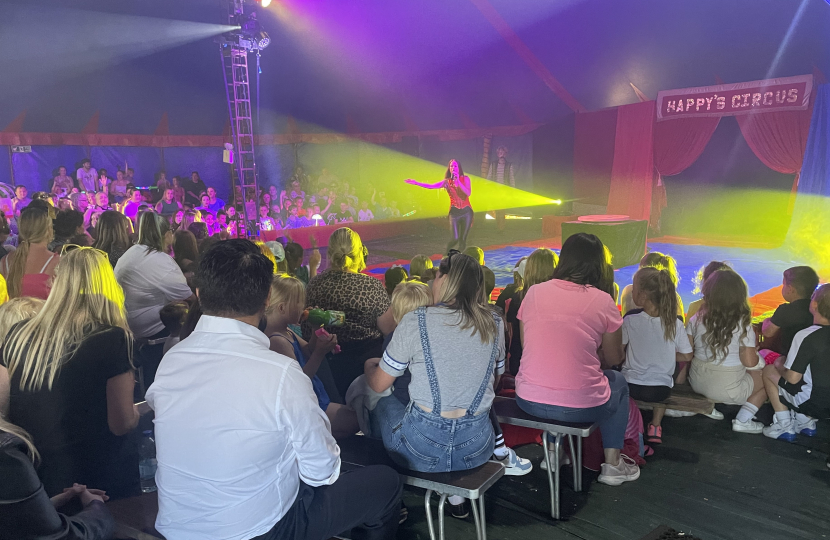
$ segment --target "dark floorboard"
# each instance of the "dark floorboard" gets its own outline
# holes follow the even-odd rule
[[[505,477],[487,493],[488,537],[494,539],[528,538],[606,540],[638,540],[662,524],[706,540],[818,539],[830,537],[830,471],[824,466],[830,446],[830,422],[820,422],[818,437],[800,437],[795,444],[771,440],[761,436],[731,432],[731,421],[738,407],[718,407],[726,413],[726,420],[715,421],[702,416],[664,419],[664,442],[648,460],[638,481],[614,487],[586,481],[586,492],[577,494],[571,490],[570,469],[563,472],[563,520],[555,521],[550,518],[546,475],[538,467],[542,454],[541,446],[531,445],[519,448],[518,453],[534,462],[535,470],[525,477]],[[404,496],[411,516],[398,535],[399,539],[428,539],[423,507],[423,491],[411,490]],[[447,539],[474,539],[475,531],[471,521],[459,521],[448,517],[446,523]],[[760,417],[768,423],[772,415],[767,404]]]

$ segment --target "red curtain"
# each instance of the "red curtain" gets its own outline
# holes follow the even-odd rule
[[[617,109],[613,108],[594,112],[575,114],[574,143],[574,198],[580,202],[588,204],[607,205],[614,155],[616,127],[617,123]]]
[[[618,107],[614,155],[608,204],[608,214],[624,214],[635,220],[648,220],[650,216],[654,167],[653,138],[655,111],[655,101],[650,101]]]
[[[800,171],[806,147],[812,113],[812,107],[802,111],[766,112],[767,113],[736,116],[741,131],[748,144],[757,157],[768,167],[778,172],[786,174],[796,174]]]

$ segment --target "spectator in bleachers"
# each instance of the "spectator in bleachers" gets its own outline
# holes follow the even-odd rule
[[[197,210],[185,210],[183,214],[182,220],[178,228],[187,230],[192,223],[197,222],[201,222],[202,220],[201,212]]]
[[[225,201],[217,197],[216,189],[212,187],[208,187],[206,191],[209,198],[209,202],[208,207],[210,211],[215,213],[225,208]]]
[[[210,201],[209,197],[206,193],[202,193],[200,197],[200,204],[194,208],[203,213],[203,214],[210,211],[209,207]]]
[[[87,193],[79,192],[75,192],[70,195],[70,200],[72,204],[72,209],[85,213],[90,205],[90,201],[91,193],[89,196]]]
[[[354,221],[352,214],[349,211],[348,203],[343,200],[340,204],[340,211],[334,214],[331,214],[328,223],[333,224],[349,223]]]
[[[102,168],[98,170],[98,177],[96,181],[95,188],[95,192],[103,191],[103,192],[107,193],[112,182],[112,181],[108,176],[107,170]]]
[[[144,372],[145,385],[149,387],[162,356],[163,340],[168,335],[158,315],[161,308],[169,302],[191,298],[193,294],[177,264],[167,253],[173,242],[173,237],[168,221],[158,214],[147,212],[141,216],[138,232],[138,242],[127,250],[119,259],[115,267],[115,276],[125,293],[127,316],[130,328],[138,339],[145,343],[137,352],[138,363]]]
[[[306,216],[299,213],[304,210],[299,205],[293,205],[290,209],[290,214],[286,221],[285,229],[295,229],[310,226],[312,223]]]
[[[284,248],[287,273],[299,279],[307,286],[310,279],[316,276],[321,262],[321,254],[315,246],[309,257],[307,266],[302,265],[304,253],[302,246],[294,242],[289,242]],[[311,245],[316,246],[316,244]]]
[[[296,197],[293,202],[294,202],[293,206],[297,209],[297,215],[301,217],[307,217],[307,211],[304,207],[304,197]]]
[[[327,187],[338,182],[338,178],[333,174],[326,168],[324,167],[321,172],[320,176],[318,177],[317,184],[317,188]]]
[[[54,292],[34,317],[13,327],[4,343],[0,373],[0,396],[8,396],[5,403],[0,403],[0,413],[30,433],[41,455],[38,472],[48,496],[60,494],[63,489],[76,483],[103,489],[112,498],[132,496],[140,492],[137,449],[128,434],[138,423],[139,415],[133,403],[134,376],[132,362],[132,338],[125,316],[123,294],[104,255],[95,249],[77,248],[67,253],[60,261],[60,268],[53,285]]]
[[[172,187],[172,184],[167,180],[165,171],[161,171],[156,174],[155,182],[157,197],[154,197],[156,202],[162,198],[163,198],[165,192]]]
[[[128,200],[123,204],[122,213],[135,223],[137,223],[137,217],[139,208],[143,202],[141,191],[134,187],[128,188]]]
[[[129,183],[131,183],[135,184],[135,172],[133,168],[127,168],[125,172],[125,177]]]
[[[171,187],[174,192],[174,200],[182,205],[185,203],[185,192],[181,180],[179,176],[175,176],[170,180],[172,180]]]
[[[113,203],[120,204],[128,197],[128,188],[130,181],[125,176],[124,171],[118,170],[116,174],[116,178],[110,185],[108,193]]]
[[[206,222],[201,221],[199,222],[195,222],[190,224],[187,229],[189,231],[196,237],[197,244],[201,245],[202,242],[210,236]]]
[[[55,253],[61,253],[63,246],[70,242],[70,238],[85,234],[84,227],[84,215],[75,210],[63,210],[58,212],[53,224],[54,234],[53,240],[47,245],[47,249]]]
[[[259,220],[260,230],[267,231],[281,231],[282,229],[279,221],[269,215],[267,206],[263,205],[259,209]]]
[[[96,169],[91,166],[91,159],[86,158],[81,161],[81,167],[76,172],[77,185],[80,191],[89,192],[95,192],[96,182],[98,175]]]
[[[485,261],[484,251],[480,247],[474,246],[469,246],[462,252],[471,257],[484,267]]]
[[[410,265],[409,274],[412,279],[417,279],[425,283],[424,279],[421,279],[425,271],[433,268],[433,262],[428,256],[419,254],[411,258]]]
[[[287,199],[293,201],[298,197],[305,198],[305,192],[302,190],[300,181],[292,176],[289,189],[283,190],[280,194],[280,202],[283,207],[285,207],[285,200]]]
[[[212,211],[206,211],[204,218],[204,222],[207,228],[208,236],[212,236],[218,233],[220,229],[217,224],[216,217]]]
[[[186,279],[191,279],[195,273],[199,257],[197,240],[193,233],[188,230],[178,230],[174,235],[174,243],[173,245],[174,259],[184,275]]]
[[[272,205],[273,204],[278,204],[279,198],[279,192],[276,186],[272,184],[268,186],[268,190],[267,190],[271,200]]]
[[[164,191],[162,199],[155,205],[156,212],[168,218],[173,216],[182,209],[182,205],[175,200],[175,194],[174,189],[168,188]]]
[[[201,179],[197,171],[193,171],[189,180],[185,181],[183,186],[185,193],[185,202],[193,205],[194,207],[199,205],[201,201],[201,194],[206,191],[206,187],[204,183]]]
[[[58,175],[54,177],[51,189],[51,192],[59,197],[66,197],[71,193],[75,186],[72,177],[67,174],[67,170],[65,166],[60,166],[58,170]]]
[[[399,218],[401,217],[401,213],[399,209],[398,210],[398,205],[397,201],[393,200],[388,204],[390,204],[388,212],[390,218]]]
[[[391,216],[391,210],[388,205],[387,199],[382,193],[379,197],[379,201],[375,208],[375,215],[377,219],[389,219]]]
[[[12,200],[13,208],[16,216],[18,214],[31,203],[32,199],[28,197],[28,191],[25,185],[20,184],[15,187],[15,196]]]
[[[551,280],[528,287],[518,314],[523,351],[521,365],[516,380],[517,404],[529,414],[553,420],[575,422],[599,422],[605,457],[599,481],[610,486],[638,479],[640,470],[632,458],[621,454],[629,413],[628,384],[619,372],[603,368],[619,365],[624,359],[621,327],[623,322],[612,295],[613,276],[609,278],[604,246],[595,235],[579,233],[567,238],[562,247],[559,261]],[[554,463],[560,456],[552,456]]]
[[[94,195],[94,204],[88,207],[93,209],[93,211],[98,211],[103,212],[111,209],[108,196],[105,191],[101,191]],[[89,200],[89,197],[86,198]]]
[[[160,502],[156,528],[169,539],[181,536],[243,538],[328,538],[354,527],[361,527],[360,538],[394,539],[400,513],[401,484],[397,473],[386,467],[370,466],[341,475],[339,453],[309,379],[294,360],[269,350],[268,338],[257,328],[266,310],[274,267],[254,244],[244,239],[216,243],[202,258],[197,273],[202,314],[193,332],[168,354],[146,399],[155,412],[159,471],[157,479]],[[195,394],[189,389],[196,385],[201,391]]]
[[[806,328],[812,326],[814,318],[810,308],[812,296],[819,283],[819,278],[815,270],[808,266],[797,266],[785,270],[783,275],[782,296],[786,302],[777,308],[772,316],[764,321],[762,327],[762,332],[765,338],[772,338],[781,333],[781,346],[778,352],[785,357],[788,353],[795,334]]]
[[[328,310],[344,311],[346,319],[342,326],[332,327],[329,331],[337,336],[342,350],[337,359],[331,366],[334,379],[341,396],[345,396],[346,390],[353,380],[363,372],[363,364],[367,358],[380,357],[384,335],[390,333],[395,327],[390,307],[389,298],[380,280],[361,273],[365,268],[368,251],[362,243],[358,234],[347,227],[338,228],[330,237],[327,251],[328,269],[310,280],[308,285],[307,306],[313,306]],[[309,340],[314,329],[306,321],[303,325],[303,338]]]
[[[121,256],[131,247],[130,234],[132,230],[132,225],[128,218],[122,214],[112,210],[109,210],[101,214],[96,229],[96,237],[93,247],[106,253],[113,269]]]
[[[760,368],[766,364],[758,356],[755,346],[755,333],[752,327],[747,285],[739,275],[730,269],[714,272],[703,285],[704,305],[686,324],[686,331],[693,343],[694,355],[689,372],[690,385],[697,392],[716,402],[742,406],[732,426],[734,432],[761,433],[764,424],[751,420],[766,399]]]
[[[19,230],[18,249],[4,257],[0,266],[0,272],[6,279],[9,297],[13,298],[24,296],[46,299],[49,295],[51,284],[60,256],[48,250],[48,245],[54,237],[52,219],[46,209],[32,207],[21,213],[19,221]]]
[[[374,215],[371,209],[369,209],[369,200],[363,200],[361,204],[361,209],[358,213],[358,222],[368,221],[372,221],[374,219]]]

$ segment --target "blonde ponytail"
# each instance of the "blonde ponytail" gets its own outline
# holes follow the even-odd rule
[[[21,296],[22,282],[30,249],[32,243],[49,243],[53,238],[54,234],[52,222],[47,211],[39,208],[24,209],[19,218],[19,248],[12,254],[7,255],[7,288],[10,299]],[[11,264],[8,263],[8,257],[13,257]]]
[[[359,235],[348,227],[342,227],[333,232],[329,239],[327,254],[329,268],[342,271],[347,271],[351,270],[362,271],[365,267],[365,259],[363,255],[363,245]]]

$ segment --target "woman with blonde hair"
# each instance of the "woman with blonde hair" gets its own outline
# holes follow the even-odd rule
[[[126,435],[137,425],[139,416],[133,402],[132,335],[128,327],[123,294],[105,254],[92,248],[76,248],[61,258],[53,287],[54,291],[37,314],[12,328],[3,344],[0,365],[0,414],[30,433],[42,457],[39,474],[48,495],[53,496],[75,483],[104,489],[113,497],[125,497],[139,493],[138,458],[136,449]]]
[[[0,264],[0,272],[6,279],[9,297],[13,298],[27,296],[45,299],[49,296],[50,284],[60,257],[47,249],[54,236],[53,224],[48,211],[38,208],[27,208],[22,212],[18,221],[19,233],[19,244],[17,250],[7,255]]]
[[[345,324],[327,330],[336,336],[342,351],[330,366],[337,389],[342,399],[352,381],[363,372],[363,364],[368,358],[379,357],[382,352],[383,336],[394,330],[395,325],[391,310],[389,297],[381,281],[360,272],[366,268],[366,257],[368,252],[357,233],[346,227],[337,229],[330,237],[327,251],[328,269],[310,280],[307,289],[306,306],[345,312]],[[302,324],[303,338],[309,342],[314,329],[308,322]],[[330,390],[332,401],[339,401]]]
[[[422,282],[425,282],[422,277],[426,271],[433,268],[433,262],[427,255],[419,254],[411,258],[409,276],[413,279],[417,279]]]
[[[126,251],[119,259],[114,269],[115,276],[124,291],[126,311],[130,328],[140,342],[137,352],[136,363],[142,371],[145,388],[151,385],[163,353],[164,343],[169,334],[160,319],[159,312],[169,302],[189,299],[193,294],[182,271],[171,256],[167,254],[173,242],[173,235],[167,219],[151,211],[141,215],[137,243]]]
[[[29,319],[38,313],[43,306],[44,301],[40,299],[29,297],[18,297],[5,302],[0,308],[0,347],[1,347],[7,335],[13,326],[22,321]]]
[[[97,238],[93,244],[93,247],[106,253],[111,264],[114,268],[119,258],[132,246],[129,235],[132,227],[131,220],[119,212],[108,210],[101,214],[96,230]]]

